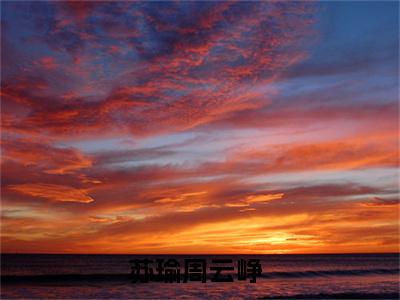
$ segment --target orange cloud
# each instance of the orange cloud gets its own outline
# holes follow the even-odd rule
[[[257,203],[263,203],[275,200],[283,199],[284,193],[278,193],[276,194],[261,194],[251,195],[247,196],[244,200],[238,202],[232,203],[226,203],[225,206],[232,207],[244,207]]]
[[[48,199],[53,201],[70,202],[74,202],[89,203],[95,201],[86,193],[89,192],[85,189],[77,189],[72,187],[60,185],[48,184],[21,184],[17,185],[11,185],[7,187],[10,189],[26,195]]]

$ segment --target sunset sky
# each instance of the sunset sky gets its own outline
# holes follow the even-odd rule
[[[11,2],[1,1],[2,99],[1,252],[57,253],[259,253],[397,252],[399,240],[399,213],[398,44],[399,6],[398,2],[96,2]]]

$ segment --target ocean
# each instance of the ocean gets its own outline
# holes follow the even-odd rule
[[[1,299],[182,299],[219,299],[223,298],[232,299],[285,299],[289,298],[300,299],[399,299],[399,254],[324,254],[302,255],[66,255],[44,254],[2,254],[1,259]],[[207,264],[207,279],[205,283],[195,281],[172,283],[150,281],[146,283],[132,283],[130,259],[175,259],[181,263],[181,276],[184,272],[184,258],[203,258]],[[240,281],[237,277],[237,262],[241,260],[260,259],[262,273],[253,284],[249,280]],[[234,271],[225,271],[232,274],[233,282],[211,282],[212,273],[209,269],[213,259],[232,259]]]

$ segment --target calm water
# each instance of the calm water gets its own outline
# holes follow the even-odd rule
[[[399,299],[399,254],[299,255],[262,255],[252,256],[240,255],[212,256],[168,255],[164,256],[108,255],[28,255],[8,254],[2,256],[1,265],[2,285],[1,298],[48,299],[104,299],[117,298],[121,299],[168,298],[172,299],[181,298],[215,299],[226,298],[258,298],[295,297],[371,299],[381,298],[386,299]],[[235,262],[240,258],[261,258],[263,272],[262,277],[257,279],[257,283],[244,282],[235,280],[231,283],[194,282],[173,284],[152,282],[148,283],[133,283],[129,280],[130,266],[128,260],[138,258],[175,258],[183,264],[184,258],[206,258],[209,266],[211,258],[231,258]]]

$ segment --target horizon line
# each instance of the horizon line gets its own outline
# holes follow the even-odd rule
[[[151,256],[162,255],[186,255],[190,256],[197,255],[251,255],[309,255],[347,255],[351,254],[355,255],[360,254],[399,254],[400,256],[400,251],[396,252],[346,252],[330,253],[326,252],[322,253],[259,253],[261,254],[254,253],[34,253],[24,252],[26,253],[20,252],[3,252],[5,253],[0,252],[0,255],[11,255],[9,254],[16,255],[14,254],[21,255],[147,255]]]

